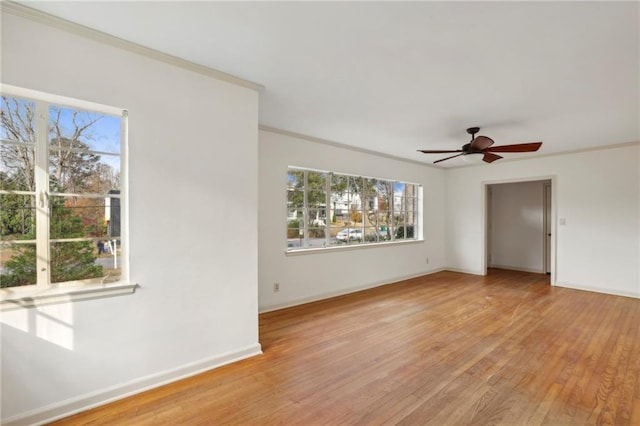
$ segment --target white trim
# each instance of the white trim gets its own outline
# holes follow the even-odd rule
[[[40,101],[58,106],[70,107],[76,109],[97,112],[117,117],[121,117],[125,109],[73,98],[21,87],[2,83],[0,86],[0,92],[4,95],[15,97],[25,98],[34,101]],[[110,155],[120,155],[118,154],[110,153]],[[48,125],[48,116],[46,118]]]
[[[89,393],[38,409],[24,413],[2,420],[4,426],[19,425],[44,424],[93,408],[183,379],[235,362],[251,357],[262,354],[261,346],[258,342],[249,346],[197,361],[185,364],[176,368],[169,369],[114,386]]]
[[[556,254],[556,246],[557,242],[556,233],[556,220],[557,204],[555,199],[557,191],[558,179],[556,175],[546,175],[544,176],[535,176],[512,179],[503,179],[482,181],[480,190],[482,191],[481,221],[482,225],[482,252],[481,250],[483,276],[487,274],[488,261],[487,258],[487,229],[488,211],[486,194],[489,186],[496,184],[530,182],[549,181],[551,184],[551,248],[550,285],[555,285],[557,267]],[[514,268],[504,268],[508,269],[518,270]]]
[[[562,282],[556,282],[554,286],[561,287],[576,290],[593,292],[596,293],[635,298],[640,299],[640,292],[634,292],[623,290],[619,290],[608,288],[585,286],[577,284]]]
[[[293,250],[285,250],[285,254],[288,256],[303,255],[307,254],[324,253],[357,249],[368,248],[379,248],[387,246],[391,246],[407,244],[425,243],[423,239],[419,240],[415,239],[413,240],[396,240],[383,242],[369,243],[360,243],[347,245],[333,246],[317,248],[297,248]]]
[[[29,308],[52,304],[71,302],[129,294],[133,294],[137,286],[135,283],[123,283],[123,282],[104,284],[87,284],[81,283],[53,285],[45,287],[35,285],[3,288],[0,294],[0,312],[18,309]]]
[[[524,272],[534,273],[541,274],[545,274],[545,273],[542,269],[528,268],[510,266],[502,265],[497,265],[491,264],[487,266],[489,267],[487,268],[493,268],[497,269],[508,270]]]
[[[130,212],[129,201],[129,184],[128,180],[129,170],[129,133],[128,129],[129,125],[129,113],[126,109],[122,111],[121,128],[121,143],[120,147],[121,155],[120,159],[121,163],[120,178],[121,183],[120,194],[120,228],[121,260],[121,276],[128,280],[130,279],[130,242],[129,216]]]
[[[309,172],[322,173],[352,177],[358,178],[373,179],[390,182],[394,184],[398,183],[414,185],[422,187],[422,184],[418,183],[401,180],[387,178],[383,178],[359,174],[350,173],[338,171],[332,171],[313,168],[301,166],[289,165],[286,167],[290,170],[301,172],[307,171]]]
[[[265,88],[264,86],[203,65],[197,64],[181,58],[158,51],[111,35],[49,14],[12,1],[1,1],[0,6],[0,13],[7,13],[62,30],[136,54],[203,75],[250,89],[258,91]]]
[[[474,275],[483,276],[487,276],[486,271],[480,271],[461,268],[458,268],[446,267],[442,269],[445,271],[460,273]]]
[[[439,268],[432,270],[426,271],[422,273],[394,278],[389,280],[375,282],[368,284],[354,287],[344,290],[322,293],[317,295],[293,300],[282,304],[272,305],[260,308],[259,309],[259,313],[264,313],[278,310],[327,299],[357,292],[386,285],[394,284],[398,282],[421,277],[444,271],[447,268]]]
[[[264,124],[259,124],[259,130],[280,135],[301,139],[310,142],[317,143],[356,152],[362,153],[412,164],[440,169],[443,167],[434,166],[428,163],[383,153],[369,149],[357,147],[337,142],[319,138],[303,134],[275,128]]]
[[[455,169],[471,167],[483,167],[488,165],[486,163],[461,165],[459,166],[445,167],[441,165],[434,165],[429,162],[416,160],[384,153],[370,149],[357,147],[343,143],[333,141],[295,132],[272,127],[265,124],[259,124],[259,130],[267,132],[300,139],[307,141],[335,147],[385,158],[437,169],[445,171]],[[533,156],[529,155],[525,157],[509,158],[505,158],[501,159],[500,163],[528,160],[538,158],[550,157],[594,151],[598,151],[640,145],[640,141],[632,141],[623,143],[570,150],[553,153],[540,154]]]
[[[47,106],[53,104],[63,104],[76,109],[84,109],[120,118],[121,127],[120,154],[111,154],[120,157],[122,187],[119,194],[86,194],[51,192],[49,182],[48,165],[49,153],[48,132],[36,131],[34,179],[36,183],[35,193],[24,195],[36,197],[36,236],[45,236],[35,239],[37,258],[36,268],[37,274],[35,285],[0,288],[0,311],[32,307],[51,304],[71,302],[134,293],[137,285],[129,282],[129,268],[128,235],[121,233],[119,237],[124,251],[121,260],[121,281],[114,283],[103,283],[108,277],[64,283],[50,283],[50,244],[54,242],[92,241],[97,238],[64,238],[52,239],[50,233],[49,202],[51,196],[97,198],[115,198],[109,196],[114,195],[121,199],[121,230],[128,232],[127,174],[128,132],[128,110],[118,107],[113,107],[10,85],[0,84],[0,90],[3,94],[23,98],[31,98],[34,102],[38,129],[48,129],[48,115]],[[1,191],[10,194],[17,191]]]
[[[552,153],[541,154],[533,155],[529,154],[528,156],[522,157],[504,158],[500,160],[500,164],[510,162],[519,161],[551,157],[588,152],[605,150],[640,145],[640,141],[633,141],[631,142],[627,142],[608,145],[599,146],[563,151]],[[472,166],[470,167],[486,166],[486,163],[481,163],[479,164],[466,165],[447,167],[439,166],[438,168],[445,170],[458,169]]]
[[[551,249],[552,241],[550,238],[554,236],[551,234],[552,218],[552,210],[553,206],[552,201],[552,191],[553,191],[551,182],[543,183],[543,273],[551,273]],[[547,188],[549,192],[549,196],[547,198]]]

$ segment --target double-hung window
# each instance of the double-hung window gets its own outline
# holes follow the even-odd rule
[[[327,247],[418,240],[420,185],[406,182],[342,174],[332,172],[290,167],[287,174],[287,251]]]
[[[127,280],[126,228],[126,198],[123,193],[125,178],[127,115],[125,110],[3,85],[1,103],[0,151],[0,284],[3,289],[32,286],[41,290],[46,289],[121,282]]]

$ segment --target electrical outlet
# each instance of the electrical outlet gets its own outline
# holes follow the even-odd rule
[[[273,291],[275,292],[279,292],[280,288],[280,284],[277,282],[275,282],[273,287]]]

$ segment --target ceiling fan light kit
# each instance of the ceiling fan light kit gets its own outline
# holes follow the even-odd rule
[[[455,155],[434,161],[434,164],[457,157],[462,156],[464,161],[470,163],[477,164],[482,162],[491,163],[504,157],[498,155],[494,152],[511,153],[533,152],[538,150],[543,142],[536,142],[496,146],[491,146],[495,143],[491,138],[484,136],[475,136],[479,131],[480,127],[471,127],[467,129],[467,133],[471,135],[471,141],[463,146],[460,150],[419,150],[419,152],[430,154],[457,153]]]

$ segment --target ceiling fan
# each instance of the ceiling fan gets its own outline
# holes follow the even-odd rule
[[[502,156],[495,154],[495,152],[510,153],[514,153],[533,152],[538,150],[543,142],[536,142],[497,146],[491,146],[495,143],[491,138],[484,136],[479,136],[475,137],[475,134],[479,132],[480,127],[471,127],[466,130],[471,136],[471,141],[463,146],[460,150],[418,150],[419,152],[431,154],[458,153],[455,155],[434,161],[434,164],[460,156],[473,155],[474,158],[477,154],[483,154],[483,161],[489,163],[503,158]]]

